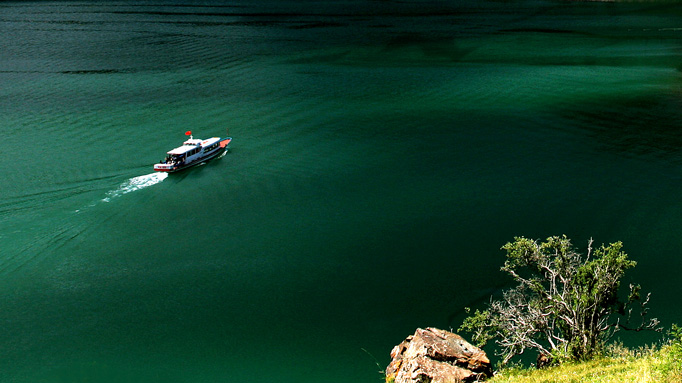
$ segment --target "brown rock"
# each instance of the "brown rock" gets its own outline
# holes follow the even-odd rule
[[[408,337],[391,351],[392,360],[386,370],[386,382],[405,383],[446,383],[480,381],[492,376],[491,364],[484,351],[470,344],[457,334],[435,328],[419,329],[413,335]]]

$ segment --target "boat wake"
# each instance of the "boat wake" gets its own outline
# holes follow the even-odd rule
[[[116,189],[108,192],[106,197],[101,201],[110,202],[112,199],[134,191],[140,190],[159,183],[168,177],[168,173],[164,173],[158,172],[132,178],[124,182]]]
[[[66,246],[74,246],[80,243],[82,234],[95,228],[105,220],[110,218],[117,214],[125,214],[126,208],[117,208],[106,218],[102,213],[89,216],[82,216],[78,221],[69,215],[64,216],[52,215],[49,221],[35,220],[32,213],[25,216],[17,214],[19,218],[17,228],[9,230],[0,231],[0,238],[5,246],[0,257],[0,278],[11,275],[28,266],[50,259],[49,255]],[[168,177],[167,173],[154,172],[150,174],[130,178],[121,183],[118,187],[106,192],[105,197],[80,209],[75,210],[75,214],[82,214],[105,202],[111,202],[114,198],[158,184]],[[7,209],[0,205],[0,218],[4,214]],[[70,189],[66,189],[69,194],[73,194]],[[96,190],[96,184],[90,187]],[[108,177],[104,182],[109,182]],[[11,237],[11,241],[6,240]],[[99,190],[108,190],[104,188]]]

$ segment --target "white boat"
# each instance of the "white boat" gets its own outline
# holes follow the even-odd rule
[[[194,139],[189,130],[186,134],[191,137],[183,143],[183,145],[167,152],[167,157],[159,163],[154,165],[154,171],[173,173],[197,165],[216,157],[223,153],[227,150],[227,145],[232,141],[231,137],[224,138],[216,137],[205,139]]]

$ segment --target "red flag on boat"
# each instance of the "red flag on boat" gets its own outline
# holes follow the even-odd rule
[[[187,136],[191,136],[192,134],[192,132],[190,131],[188,131],[184,134]]]

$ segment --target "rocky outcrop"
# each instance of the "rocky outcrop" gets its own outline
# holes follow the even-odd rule
[[[492,376],[491,364],[484,351],[470,344],[457,334],[435,328],[419,329],[413,335],[409,336],[400,344],[394,347],[391,353],[392,360],[386,370],[386,382],[405,383],[447,383],[481,381]]]

